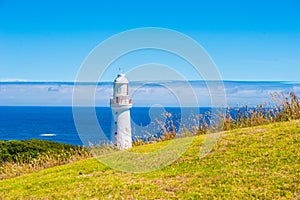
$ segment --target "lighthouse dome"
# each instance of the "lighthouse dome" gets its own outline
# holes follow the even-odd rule
[[[114,83],[128,83],[128,80],[125,76],[125,74],[118,74],[117,78],[114,80]]]

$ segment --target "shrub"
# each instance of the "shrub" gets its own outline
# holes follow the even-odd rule
[[[24,173],[38,170],[63,164],[73,162],[85,158],[92,157],[88,150],[84,147],[65,144],[43,140],[31,139],[32,140],[15,141],[17,140],[5,141],[0,141],[0,179],[16,176]]]

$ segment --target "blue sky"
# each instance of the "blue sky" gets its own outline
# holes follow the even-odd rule
[[[182,1],[141,0],[131,1],[127,0],[81,1],[60,1],[56,0],[46,1],[32,1],[0,0],[0,80],[39,80],[70,81],[74,80],[81,64],[92,49],[101,42],[114,34],[130,29],[145,27],[160,27],[172,29],[179,31],[193,38],[203,46],[215,62],[223,79],[228,80],[273,80],[300,81],[300,4],[299,0],[245,1],[236,0],[220,1],[215,0],[195,1],[188,0]],[[192,72],[188,72],[187,79],[196,79]],[[125,69],[131,62],[124,63]],[[131,59],[140,59],[139,56]],[[151,57],[155,59],[155,54]],[[149,57],[145,61],[149,61]]]

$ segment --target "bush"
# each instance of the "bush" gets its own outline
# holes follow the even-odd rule
[[[92,157],[86,148],[81,146],[77,146],[55,142],[43,140],[31,139],[32,140],[15,141],[17,140],[5,141],[0,141],[0,180],[6,178],[17,176],[22,174],[39,170],[63,164],[69,163],[86,158]]]
[[[83,148],[82,147],[78,146],[77,146],[55,142],[43,140],[32,139],[30,140],[25,140],[19,141],[15,140],[7,141],[0,141],[0,165],[4,162],[10,161],[17,162],[29,162],[31,159],[36,158],[40,155],[45,155],[50,151],[54,154],[59,154],[63,151],[68,152],[76,151]]]

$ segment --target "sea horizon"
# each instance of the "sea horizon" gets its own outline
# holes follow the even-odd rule
[[[100,107],[109,107],[109,100],[112,95],[112,82],[106,82],[94,83],[56,82],[46,81],[48,82],[0,82],[0,106],[73,106],[73,91],[76,86],[85,90],[96,90],[95,95],[95,106]],[[196,107],[215,107],[211,103],[211,96],[205,81],[201,80],[198,81],[188,81],[187,84],[181,84],[182,81],[141,82],[129,82],[129,93],[132,97],[133,101],[133,106],[138,107],[148,107],[156,104],[160,104],[164,107]],[[288,96],[290,92],[294,92],[296,95],[300,95],[300,82],[290,81],[221,81],[221,87],[217,91],[223,91],[226,99],[225,105],[217,105],[220,106],[250,105],[264,104],[268,104],[272,103],[271,94],[276,93],[282,94]],[[177,98],[181,96],[187,97],[191,94],[186,93],[188,86],[194,91],[194,97],[198,102],[188,102],[187,98],[183,102],[179,103]],[[84,103],[80,106],[94,106],[91,103],[87,104]],[[176,94],[181,94],[175,97],[171,91]],[[213,85],[213,81],[207,81]]]

